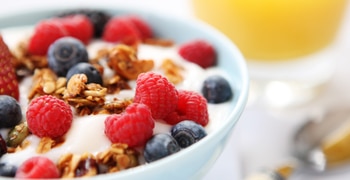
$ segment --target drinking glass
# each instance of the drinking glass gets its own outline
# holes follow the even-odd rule
[[[334,42],[341,24],[343,15],[346,8],[347,0],[192,0],[192,5],[195,16],[207,22],[223,32],[236,44],[246,58],[251,82],[251,97],[258,97],[270,105],[283,107],[293,105],[297,105],[305,103],[311,100],[319,94],[332,76],[337,58],[334,52]]]

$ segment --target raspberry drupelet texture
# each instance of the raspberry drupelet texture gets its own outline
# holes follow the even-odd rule
[[[175,110],[177,105],[178,97],[178,93],[174,85],[170,82],[163,76],[154,72],[146,72],[148,73],[143,73],[139,75],[136,81],[136,90],[134,100],[134,102],[139,103],[145,104],[151,109],[152,115],[154,119],[164,119],[167,115]]]
[[[178,101],[177,105],[176,110],[169,114],[164,120],[169,124],[174,125],[184,120],[191,120],[203,126],[207,125],[209,121],[209,117],[206,99],[200,94],[196,92],[192,91],[184,90],[178,90]]]
[[[72,123],[73,118],[73,114],[71,109],[69,105],[62,100],[50,95],[43,95],[45,96],[40,96],[32,100],[29,105],[26,113],[27,121],[30,132],[40,137],[48,137],[55,138],[63,136],[70,128]]]
[[[152,137],[155,124],[154,120],[149,109],[146,105],[137,103],[133,103],[128,106],[122,114],[114,114],[107,117],[105,121],[105,133],[112,143],[123,143],[128,144],[129,147],[133,147],[142,146]]]
[[[67,31],[58,23],[50,20],[43,20],[36,25],[34,32],[29,41],[28,48],[29,53],[33,55],[46,55],[48,49],[51,44],[56,40],[60,38],[68,35]]]
[[[199,40],[193,40],[180,45],[179,50],[178,48],[178,53],[186,60],[197,64],[203,68],[207,68],[215,65],[216,63],[216,52],[214,47],[208,42],[201,39],[197,39]]]
[[[67,31],[68,35],[76,38],[83,42],[84,44],[88,44],[92,38],[94,33],[93,25],[87,17],[83,15],[78,15],[80,14],[76,15],[72,15],[60,18],[53,18],[52,21],[56,21],[58,23]]]
[[[117,16],[118,17],[112,17],[107,23],[104,30],[102,37],[103,40],[109,42],[116,42],[125,44],[129,45],[133,45],[137,43],[141,40],[141,34],[133,24],[127,19],[126,18]]]
[[[15,176],[15,178],[20,179],[41,178],[39,179],[45,178],[43,179],[54,178],[59,178],[60,176],[59,171],[54,162],[47,158],[43,156],[35,156],[26,160],[17,170]]]

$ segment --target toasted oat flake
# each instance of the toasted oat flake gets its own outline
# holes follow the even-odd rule
[[[175,64],[173,60],[169,59],[165,59],[162,63],[161,68],[164,72],[165,75],[169,81],[175,84],[177,84],[183,81],[184,78],[183,77],[181,73],[184,69],[182,66]]]
[[[37,153],[42,154],[46,153],[51,150],[55,143],[56,142],[52,139],[48,137],[45,137],[41,138],[40,142],[36,150]]]

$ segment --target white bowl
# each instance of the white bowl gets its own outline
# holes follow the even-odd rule
[[[224,148],[229,137],[241,115],[246,105],[248,94],[248,77],[247,68],[243,57],[235,45],[224,35],[215,29],[201,22],[191,20],[187,20],[156,13],[127,8],[108,7],[108,5],[95,5],[86,5],[83,7],[102,10],[112,14],[123,14],[130,13],[139,15],[149,23],[157,36],[173,39],[177,43],[182,43],[192,39],[199,38],[205,39],[213,44],[217,51],[218,57],[218,62],[217,66],[229,75],[228,79],[233,89],[234,97],[228,104],[230,111],[227,115],[223,115],[224,119],[220,119],[221,123],[216,129],[212,131],[204,138],[195,144],[170,156],[160,160],[116,173],[95,176],[91,179],[101,179],[105,180],[110,179],[165,179],[169,180],[190,179],[195,179],[203,177],[219,156]],[[22,11],[24,10],[3,14],[0,18],[0,29],[14,26],[33,25],[41,19],[50,17],[68,8],[75,9],[79,7],[70,7],[67,4],[61,7],[57,6],[51,6],[43,8]]]

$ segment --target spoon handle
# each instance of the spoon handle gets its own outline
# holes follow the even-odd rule
[[[293,172],[295,168],[293,165],[287,164],[282,166],[281,166],[274,170],[262,170],[258,172],[252,174],[248,176],[245,180],[286,180],[290,177]]]

